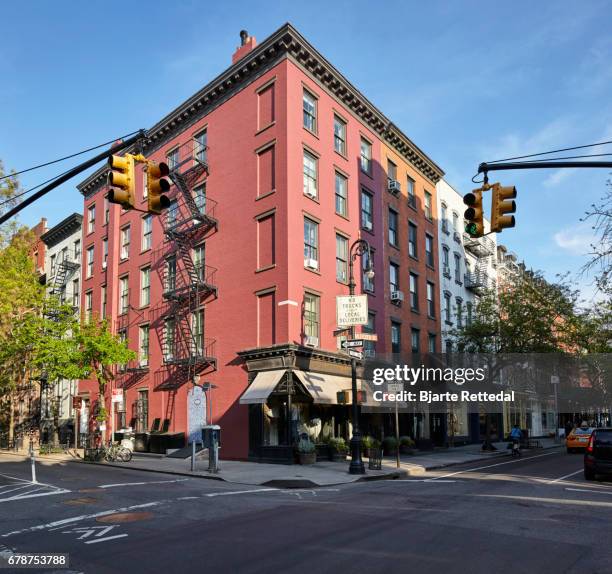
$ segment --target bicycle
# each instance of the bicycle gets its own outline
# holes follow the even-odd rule
[[[107,462],[130,462],[132,458],[132,451],[124,447],[119,444],[110,444],[105,446],[100,449],[99,457]]]

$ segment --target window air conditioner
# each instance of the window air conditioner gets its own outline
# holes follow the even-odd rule
[[[307,336],[306,338],[305,345],[311,347],[317,347],[319,344],[319,338],[317,337],[311,336]]]
[[[388,188],[387,188],[389,192],[395,195],[399,194],[401,189],[401,186],[399,181],[392,179],[388,179]]]
[[[404,295],[402,291],[392,291],[391,294],[391,301],[394,302],[399,303],[403,301],[404,299]]]
[[[317,270],[318,268],[318,261],[315,259],[309,258],[305,258],[304,261],[304,266],[307,268]]]

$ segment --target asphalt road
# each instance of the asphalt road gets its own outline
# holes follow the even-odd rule
[[[309,573],[313,572],[402,573],[558,573],[600,574],[612,572],[612,482],[586,482],[582,475],[582,456],[555,449],[527,454],[521,459],[499,458],[440,470],[402,480],[361,483],[310,490],[286,490],[237,485],[224,482],[73,463],[38,467],[39,486],[28,483],[30,466],[9,456],[0,456],[0,555],[23,552],[61,552],[70,554],[70,570],[54,570],[92,574],[177,572],[254,573]]]

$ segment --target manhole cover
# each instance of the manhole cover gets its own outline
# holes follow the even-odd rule
[[[108,523],[122,523],[131,522],[149,519],[153,517],[153,513],[149,512],[126,512],[124,513],[118,513],[110,515],[100,517],[96,519],[97,522]]]
[[[92,497],[82,497],[80,498],[71,499],[63,501],[65,504],[72,505],[91,504],[97,502],[97,499]]]

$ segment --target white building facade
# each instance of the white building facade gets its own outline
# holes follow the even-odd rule
[[[57,296],[59,300],[72,306],[76,313],[80,315],[81,270],[81,254],[82,214],[74,213],[42,235],[41,239],[47,246],[45,261],[45,280],[48,294]],[[72,398],[78,394],[78,381],[63,380],[58,382],[48,381],[41,391],[41,439],[51,441],[51,434],[56,422],[58,424],[60,441],[63,445],[69,440],[73,445],[76,414],[73,405]]]

